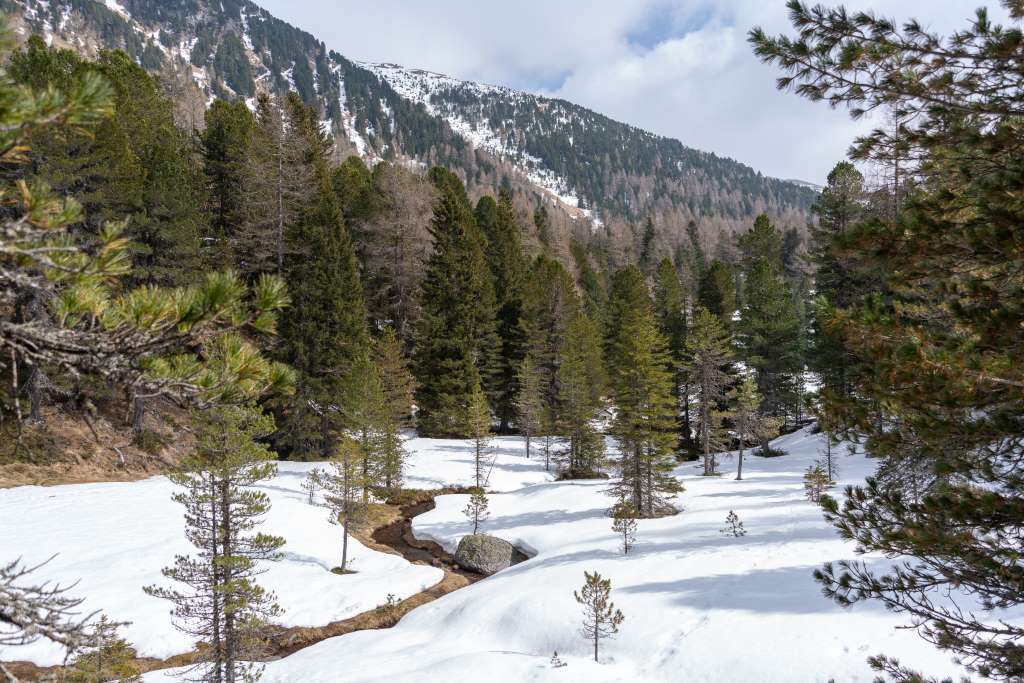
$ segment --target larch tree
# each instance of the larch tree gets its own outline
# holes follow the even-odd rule
[[[1024,17],[1021,2],[1002,2],[1015,25],[998,27],[983,8],[963,30],[943,39],[915,20],[899,24],[869,13],[790,2],[790,16],[798,35],[773,37],[756,28],[749,37],[758,56],[784,71],[778,83],[812,99],[850,106],[854,114],[886,109],[897,125],[878,129],[854,141],[853,160],[903,160],[906,181],[886,187],[887,208],[873,211],[835,241],[841,250],[870,260],[881,282],[874,292],[837,310],[830,321],[867,371],[854,373],[850,396],[826,395],[825,410],[880,463],[879,474],[847,490],[842,500],[822,498],[827,518],[861,551],[900,558],[899,564],[885,568],[852,561],[823,567],[816,575],[827,595],[842,605],[874,599],[907,618],[920,634],[981,676],[1004,682],[1024,678],[1024,627],[1004,617],[1023,604],[1024,578],[1020,539],[1024,528],[1024,478],[1021,473],[1024,366],[1024,298],[1020,228],[1024,218],[1018,197],[1024,170],[1019,150],[1024,40],[1018,24]],[[924,679],[887,656],[869,659],[877,670],[898,682]],[[882,472],[900,472],[912,468],[928,474],[923,487],[914,492]]]
[[[610,579],[603,579],[598,572],[585,572],[585,583],[581,590],[573,593],[576,601],[583,606],[584,616],[581,635],[593,644],[594,662],[599,661],[599,652],[600,640],[614,637],[624,620],[624,616],[610,600],[611,584]]]
[[[718,317],[706,309],[697,309],[686,343],[687,359],[687,370],[695,396],[695,415],[701,451],[704,461],[704,476],[713,476],[717,471],[715,453],[727,445],[721,422],[720,404],[725,401],[730,380],[728,369],[732,361],[732,352],[727,334]]]
[[[263,653],[262,627],[281,612],[273,597],[254,581],[262,571],[257,563],[279,559],[283,538],[259,532],[253,533],[270,508],[269,495],[253,486],[277,474],[272,452],[260,441],[274,431],[273,420],[250,406],[220,406],[196,415],[199,426],[195,451],[183,461],[181,469],[169,476],[182,490],[172,497],[185,508],[186,536],[197,554],[176,557],[173,565],[163,570],[163,576],[186,587],[146,586],[146,593],[172,601],[176,628],[206,644],[194,664],[186,668],[183,675],[199,675],[201,680],[223,683],[257,681],[263,667],[256,663]]]

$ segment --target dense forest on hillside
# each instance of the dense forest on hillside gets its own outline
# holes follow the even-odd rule
[[[652,216],[669,253],[686,238],[686,227],[692,220],[710,237],[738,231],[761,212],[802,227],[815,194],[806,187],[763,176],[747,166],[641,131],[571,103],[448,79],[419,79],[421,72],[354,63],[309,34],[284,23],[247,0],[217,3],[200,0],[133,0],[122,3],[123,13],[93,0],[0,0],[0,9],[16,15],[26,31],[44,35],[92,57],[102,49],[118,49],[162,79],[163,87],[173,92],[179,124],[201,127],[209,98],[252,99],[262,90],[281,98],[292,90],[328,124],[339,148],[371,159],[445,166],[458,174],[474,196],[510,189],[521,208],[545,201],[554,212],[579,221],[568,230],[585,239],[589,232],[578,206],[603,223],[600,232],[614,242],[628,236],[634,225]],[[480,133],[490,141],[482,146],[473,136]],[[554,196],[572,197],[568,205]]]
[[[239,62],[241,38],[192,51],[193,59],[214,64],[232,89],[203,108],[203,126],[182,127],[172,100],[138,54],[103,49],[93,59],[33,37],[19,47],[5,34],[8,56],[0,80],[0,160],[4,193],[0,323],[0,464],[37,465],[59,456],[62,429],[81,420],[121,471],[158,461],[172,472],[200,560],[179,556],[163,575],[201,595],[150,586],[148,594],[173,601],[197,638],[210,640],[196,661],[208,681],[250,677],[263,627],[278,612],[272,598],[255,583],[257,562],[275,558],[285,539],[251,532],[270,500],[246,487],[274,476],[274,460],[316,460],[328,467],[314,478],[345,538],[372,497],[402,496],[407,434],[468,440],[476,469],[467,512],[476,530],[487,509],[482,457],[493,434],[519,434],[558,479],[603,479],[625,555],[635,521],[678,514],[679,462],[696,461],[703,477],[719,477],[722,452],[746,454],[779,458],[772,439],[815,421],[829,448],[803,476],[808,498],[858,551],[901,558],[892,568],[853,561],[823,565],[814,575],[828,598],[843,606],[874,599],[904,617],[921,635],[983,677],[1014,682],[1024,675],[1024,629],[1002,612],[1020,606],[1024,583],[1021,557],[1024,309],[1020,79],[1024,33],[991,25],[983,10],[966,30],[944,41],[911,22],[901,28],[874,16],[805,5],[789,4],[798,38],[750,32],[755,53],[787,74],[780,83],[811,99],[894,110],[899,125],[856,140],[850,157],[881,171],[874,186],[850,160],[837,163],[813,205],[811,226],[759,213],[739,230],[710,236],[691,220],[679,239],[666,240],[655,216],[639,214],[624,232],[582,236],[557,228],[547,204],[518,202],[511,181],[491,193],[467,187],[464,165],[419,165],[338,157],[318,100],[303,95],[294,70],[294,89],[239,99],[250,78]],[[84,661],[128,644],[71,618],[77,605],[59,590],[25,583],[34,569],[16,561],[0,567],[2,645],[48,637]],[[865,483],[836,493],[832,445],[859,444],[878,464]],[[590,573],[577,601],[616,626],[623,620],[607,606],[608,582]],[[195,439],[186,456],[168,461],[157,428],[176,409],[174,429]],[[870,665],[889,680],[912,683],[929,680],[883,653]],[[624,164],[657,165],[660,145],[645,137]],[[173,27],[186,19],[142,1],[128,4]],[[127,435],[138,452],[101,441],[101,422]],[[1013,19],[1024,20],[1024,7],[1007,0]],[[250,5],[225,3],[222,12],[237,13]]]

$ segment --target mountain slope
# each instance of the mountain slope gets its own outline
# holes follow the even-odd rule
[[[280,93],[294,88],[307,103],[317,104],[326,123],[347,146],[368,159],[409,160],[425,164],[442,164],[460,171],[472,188],[490,189],[511,179],[562,204],[571,214],[635,223],[649,216],[682,229],[688,221],[710,222],[728,229],[746,225],[757,213],[768,212],[785,221],[802,225],[816,192],[795,183],[766,177],[741,164],[623,124],[571,103],[388,64],[366,64],[350,61],[309,34],[287,24],[247,0],[0,0],[0,10],[17,15],[23,36],[35,31],[50,41],[90,53],[102,48],[122,48],[148,69],[160,72],[182,108],[185,121],[201,122],[202,108],[213,96],[252,99],[260,89]]]

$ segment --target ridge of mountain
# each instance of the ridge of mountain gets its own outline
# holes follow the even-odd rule
[[[0,10],[16,16],[22,37],[33,31],[48,41],[91,54],[103,48],[122,49],[150,71],[159,72],[181,108],[180,116],[200,126],[203,108],[215,97],[242,98],[252,102],[260,90],[279,94],[294,89],[303,100],[318,107],[325,123],[345,147],[369,160],[390,160],[445,165],[459,172],[471,188],[489,190],[515,181],[565,208],[572,216],[634,224],[649,217],[681,234],[690,221],[725,230],[738,230],[763,211],[786,223],[803,225],[817,192],[806,184],[767,177],[740,163],[619,122],[575,104],[498,86],[470,82],[420,69],[353,61],[247,0],[18,0],[0,0]]]

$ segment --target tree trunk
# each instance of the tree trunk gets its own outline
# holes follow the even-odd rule
[[[530,450],[531,438],[529,432],[525,433],[525,442],[526,456],[528,460],[530,457]]]
[[[133,438],[137,438],[142,434],[143,430],[145,411],[145,398],[133,394],[132,402],[131,423],[131,429]]]
[[[594,638],[594,661],[598,663],[598,651],[599,635],[595,631]]]
[[[349,516],[346,514],[342,524],[343,532],[343,550],[342,555],[341,570],[344,571],[347,569],[347,553],[349,529]]]
[[[740,446],[738,468],[736,480],[742,480],[742,474],[743,462],[745,447],[745,434],[742,428],[739,433],[739,448]]]

